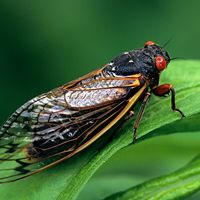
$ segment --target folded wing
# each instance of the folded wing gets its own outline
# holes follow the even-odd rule
[[[105,127],[110,127],[114,124],[112,120],[118,121],[124,114],[123,109],[126,108],[130,98],[135,94],[139,99],[139,93],[143,92],[145,87],[140,85],[138,78],[129,77],[125,78],[121,77],[104,77],[100,75],[92,75],[77,82],[64,86],[35,98],[31,100],[18,109],[3,126],[0,131],[0,182],[11,182],[28,176],[43,170],[72,156],[93,142],[99,133],[103,134],[106,130]]]

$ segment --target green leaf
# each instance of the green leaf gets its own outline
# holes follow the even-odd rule
[[[108,141],[106,135],[92,145],[88,148],[72,158],[56,166],[41,173],[17,182],[8,184],[0,185],[0,199],[30,199],[28,200],[37,199],[47,199],[72,200],[76,199],[79,193],[90,178],[98,169],[105,162],[114,154],[121,149],[129,145],[132,141],[133,127],[132,129],[133,122],[136,116],[130,120],[120,133],[117,133],[113,139]],[[200,108],[199,104],[200,100],[200,61],[179,61],[171,63],[169,67],[161,76],[162,83],[172,83],[177,91],[176,101],[178,106],[185,114],[187,118],[182,120],[182,122],[189,119],[192,116],[200,112]],[[164,133],[167,134],[170,132],[164,131],[159,131],[159,129],[176,122],[180,122],[180,114],[171,111],[170,106],[170,98],[159,98],[152,95],[148,106],[146,110],[142,121],[138,130],[138,135],[139,141],[153,136],[157,136]],[[196,126],[193,131],[199,131],[199,126]],[[138,110],[136,107],[136,114]]]
[[[197,157],[184,167],[168,175],[163,176],[149,181],[141,184],[137,186],[131,188],[125,191],[121,192],[118,193],[106,198],[105,200],[140,200],[138,199],[147,200],[164,200],[179,199],[183,199],[183,197],[187,197],[194,193],[200,189],[200,155],[197,156]]]

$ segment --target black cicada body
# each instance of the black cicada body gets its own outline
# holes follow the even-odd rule
[[[15,181],[39,172],[45,169],[71,157],[87,147],[110,129],[115,124],[132,110],[140,98],[143,97],[143,102],[137,118],[134,125],[135,131],[134,136],[136,136],[136,130],[140,121],[146,104],[152,92],[156,95],[163,96],[171,92],[172,96],[172,109],[178,111],[184,117],[183,113],[175,107],[175,92],[171,84],[166,84],[158,86],[160,73],[166,68],[170,61],[170,56],[163,48],[150,41],[145,44],[144,48],[138,49],[121,54],[103,67],[76,80],[49,92],[41,95],[31,100],[18,109],[7,121],[0,130],[0,183]],[[44,164],[50,157],[53,161],[50,163]]]

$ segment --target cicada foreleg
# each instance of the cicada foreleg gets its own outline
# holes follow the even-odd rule
[[[174,87],[173,89],[173,85],[169,84],[164,84],[157,86],[152,89],[152,91],[156,96],[165,97],[171,93],[171,109],[174,111],[176,111],[180,113],[181,117],[181,118],[185,117],[184,113],[179,109],[176,107],[176,103],[175,99],[176,93]]]

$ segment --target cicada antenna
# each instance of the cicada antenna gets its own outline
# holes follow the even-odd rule
[[[162,44],[162,48],[165,48],[172,40],[174,36],[171,36],[164,44],[163,46]]]
[[[170,61],[175,60],[176,60],[179,59],[177,60],[182,59],[183,60],[187,58],[181,57],[173,57],[175,58],[170,58]]]

